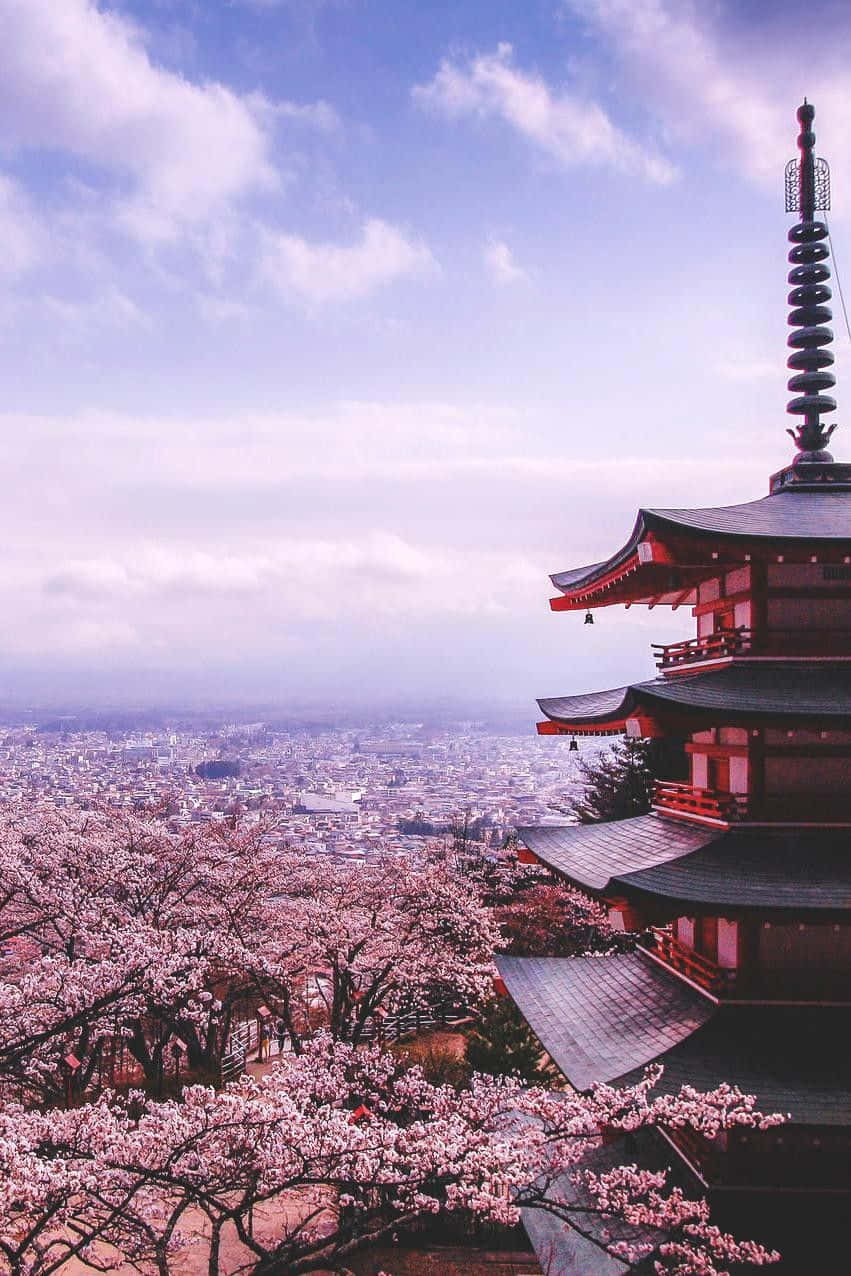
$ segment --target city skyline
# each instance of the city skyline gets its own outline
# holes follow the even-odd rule
[[[785,432],[785,229],[781,183],[797,104],[806,93],[816,102],[818,149],[833,167],[835,265],[851,262],[851,136],[844,127],[850,76],[841,56],[851,20],[839,3],[816,3],[802,32],[791,4],[721,4],[709,10],[658,0],[519,5],[239,0],[202,6],[166,1],[0,0],[6,36],[0,55],[0,364],[5,385],[1,698],[17,702],[356,705],[447,701],[498,714],[579,685],[614,685],[637,672],[624,653],[625,617],[612,608],[585,631],[579,614],[548,620],[548,571],[598,559],[629,534],[638,498],[663,507],[757,498],[793,451]],[[631,615],[630,631],[665,641],[685,634],[688,617]],[[836,315],[840,424],[849,346]],[[848,457],[841,428],[833,451]]]

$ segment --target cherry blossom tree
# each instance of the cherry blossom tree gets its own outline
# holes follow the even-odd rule
[[[542,882],[517,893],[512,899],[494,910],[494,916],[501,929],[503,951],[516,955],[541,956],[572,956],[588,952],[623,951],[635,942],[628,936],[612,930],[604,907],[575,888],[560,883]]]
[[[171,836],[158,822],[121,813],[97,812],[84,816],[11,817],[0,823],[0,935],[4,980],[0,994],[0,1079],[28,1089],[46,1102],[61,1099],[65,1086],[58,1060],[73,1058],[75,1086],[82,1093],[101,1065],[105,1049],[116,1040],[123,1042],[151,1085],[157,1086],[172,1042],[185,1049],[191,1069],[214,1071],[235,1015],[250,1015],[264,1001],[285,1023],[296,1051],[319,1024],[335,1037],[357,1042],[378,1012],[424,1005],[438,997],[474,1003],[489,986],[496,931],[474,888],[444,864],[412,865],[392,859],[357,867],[312,862],[280,845],[273,829],[217,826]]]
[[[658,1123],[697,1126],[707,1137],[738,1124],[761,1128],[779,1119],[759,1116],[750,1100],[728,1086],[706,1095],[652,1096],[658,1071],[623,1092],[602,1086],[591,1095],[524,1088],[511,1080],[477,1077],[467,1091],[429,1084],[420,1071],[375,1048],[355,1048],[322,1035],[261,1079],[247,1077],[219,1092],[200,1086],[187,1088],[182,1101],[156,1102],[138,1095],[122,1105],[104,1098],[92,1105],[40,1114],[9,1107],[0,1116],[0,1207],[9,1225],[0,1231],[0,1269],[18,1276],[47,1276],[75,1253],[101,1269],[116,1257],[133,1261],[142,1271],[169,1272],[174,1251],[206,1221],[209,1276],[221,1271],[220,1243],[225,1228],[237,1236],[250,1271],[265,1273],[343,1272],[351,1254],[422,1218],[446,1212],[512,1225],[521,1208],[548,1209],[583,1231],[589,1213],[626,1219],[656,1232],[652,1239],[634,1242],[630,1256],[654,1252],[658,1271],[714,1276],[729,1262],[766,1263],[773,1257],[753,1243],[736,1241],[712,1228],[701,1202],[690,1202],[658,1176],[627,1167],[596,1177],[581,1168],[588,1149],[599,1145],[602,1129],[632,1131]],[[556,1187],[565,1175],[584,1176],[591,1204],[578,1212]]]
[[[378,1013],[423,1007],[439,999],[475,1004],[492,986],[492,954],[498,936],[488,911],[480,902],[474,888],[442,864],[416,865],[388,858],[377,864],[354,866],[327,864],[312,867],[305,880],[302,861],[291,865],[294,877],[287,891],[269,900],[269,915],[263,926],[267,940],[259,946],[244,936],[244,960],[259,994],[283,1019],[295,1049],[299,1051],[310,1028],[312,1010],[334,1038],[359,1043],[369,1020]]]

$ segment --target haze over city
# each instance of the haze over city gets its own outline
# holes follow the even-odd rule
[[[791,3],[683,4],[654,0],[420,5],[406,0],[216,0],[205,5],[168,0],[0,0],[0,374],[4,383],[0,685],[4,704],[290,704],[335,709],[451,702],[487,714],[534,707],[532,697],[633,679],[648,643],[685,635],[688,616],[601,611],[587,630],[579,613],[550,617],[548,573],[602,558],[627,537],[637,505],[725,504],[763,494],[769,472],[787,462],[782,164],[793,154],[789,105],[808,93],[812,59],[818,59],[818,147],[834,168],[833,238],[839,272],[850,268],[847,6],[823,1],[809,6],[806,30]],[[848,372],[848,344],[837,321],[839,377]]]

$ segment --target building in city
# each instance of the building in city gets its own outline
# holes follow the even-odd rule
[[[727,1081],[756,1096],[761,1111],[789,1113],[788,1123],[759,1133],[742,1128],[711,1140],[674,1130],[662,1136],[666,1145],[637,1151],[673,1166],[691,1187],[708,1195],[718,1222],[777,1245],[784,1252],[783,1273],[839,1271],[851,1198],[851,735],[851,465],[837,463],[826,449],[834,428],[821,419],[833,411],[828,228],[816,215],[829,207],[829,170],[814,154],[813,108],[805,102],[798,112],[800,157],[786,168],[787,210],[800,215],[789,233],[790,414],[802,420],[794,431],[796,459],[769,480],[769,495],[742,505],[701,509],[642,509],[626,544],[607,560],[554,575],[556,612],[620,605],[691,607],[697,626],[693,639],[655,648],[659,675],[618,689],[541,700],[543,735],[682,738],[689,763],[688,783],[658,782],[652,813],[614,823],[521,829],[522,843],[543,865],[607,904],[616,923],[648,935],[637,951],[616,956],[563,959],[499,958],[500,978],[544,1046],[572,1085],[583,1091],[598,1082],[628,1083],[655,1061],[665,1065],[660,1087],[710,1089]],[[611,1276],[627,1269],[602,1248],[541,1218],[530,1219],[530,1233],[541,1252],[559,1254],[555,1271]],[[636,1146],[618,1151],[622,1162],[636,1160]]]

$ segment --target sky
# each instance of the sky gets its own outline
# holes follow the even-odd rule
[[[651,673],[649,643],[682,637],[692,622],[684,612],[604,609],[587,628],[580,614],[551,614],[549,574],[608,556],[628,537],[638,507],[727,504],[764,495],[769,474],[787,462],[784,163],[795,154],[795,110],[805,93],[816,106],[817,149],[832,164],[832,234],[840,269],[851,268],[851,10],[843,0],[729,2],[635,0],[0,0],[0,536],[0,702],[360,706],[452,702],[480,712],[525,705],[534,721],[534,698],[612,686]],[[840,420],[851,343],[836,322]],[[842,428],[833,441],[838,459],[851,455]]]

